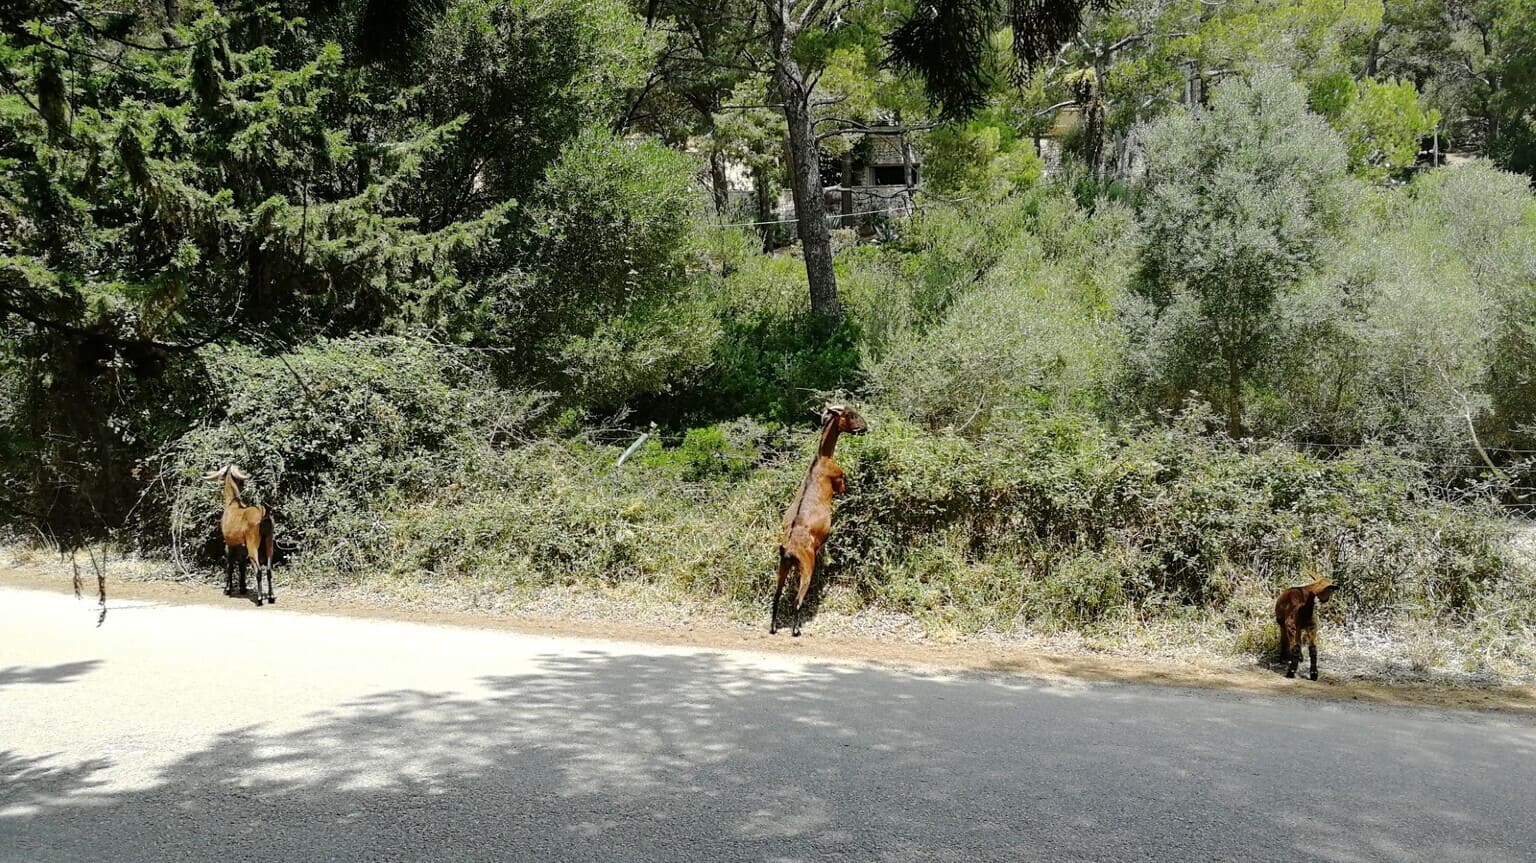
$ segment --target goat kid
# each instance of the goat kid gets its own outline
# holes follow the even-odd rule
[[[1275,610],[1276,620],[1279,626],[1281,653],[1287,663],[1286,678],[1294,678],[1300,661],[1302,644],[1304,641],[1308,649],[1310,664],[1309,678],[1314,681],[1318,679],[1315,602],[1327,602],[1337,588],[1331,579],[1322,578],[1306,585],[1287,588],[1278,597]]]
[[[205,480],[223,482],[224,507],[220,523],[220,528],[225,547],[225,596],[234,596],[233,575],[235,549],[244,548],[246,559],[240,563],[239,594],[247,594],[245,562],[254,567],[256,584],[255,603],[260,606],[266,601],[276,604],[272,580],[272,565],[274,546],[274,522],[266,506],[247,506],[241,501],[240,491],[248,475],[236,465],[230,464],[204,476]],[[267,589],[264,598],[262,590],[262,573],[265,567]]]
[[[821,413],[820,445],[806,477],[784,517],[776,584],[770,611],[770,634],[776,633],[778,626],[778,610],[783,589],[791,568],[797,572],[798,584],[791,636],[801,635],[801,612],[813,575],[818,554],[830,531],[833,496],[845,493],[847,488],[845,471],[833,458],[840,434],[864,435],[868,430],[867,423],[858,413],[843,405],[828,405]]]

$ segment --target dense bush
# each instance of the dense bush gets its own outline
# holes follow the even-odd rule
[[[1090,215],[1066,197],[1054,196],[1031,201],[1023,221],[1024,232],[997,238],[995,251],[982,258],[992,265],[976,275],[973,286],[950,299],[943,320],[927,328],[910,328],[884,346],[883,355],[871,365],[871,391],[881,402],[931,427],[952,426],[974,432],[985,428],[994,412],[1009,409],[1081,409],[1101,406],[1120,367],[1123,335],[1108,311],[1125,291],[1135,264],[1135,227],[1129,211],[1108,203]],[[880,300],[886,305],[901,304],[903,297],[887,295]]]
[[[1112,434],[1087,419],[1016,414],[975,439],[923,432],[891,416],[872,419],[880,431],[857,444],[854,482],[829,555],[870,599],[917,612],[940,607],[1000,623],[1020,618],[1079,621],[1135,608],[1144,613],[1172,604],[1225,608],[1240,595],[1265,597],[1309,572],[1329,572],[1349,586],[1351,613],[1374,617],[1405,611],[1469,617],[1486,590],[1511,583],[1498,546],[1504,533],[1492,512],[1435,501],[1417,465],[1383,450],[1361,449],[1339,459],[1320,459],[1279,445],[1250,452],[1210,432],[1211,416],[1196,410],[1173,425],[1130,435]]]
[[[318,342],[297,352],[269,356],[247,349],[211,353],[206,360],[214,392],[221,397],[218,416],[175,439],[154,462],[158,493],[143,511],[145,542],[175,542],[178,553],[192,557],[210,535],[210,517],[217,507],[217,491],[201,480],[202,473],[233,461],[251,473],[250,500],[275,502],[284,524],[284,540],[309,567],[357,571],[380,542],[378,515],[432,490],[454,486],[486,471],[495,449],[524,437],[541,401],[535,395],[497,388],[479,355],[411,339],[370,337]]]
[[[741,258],[730,255],[727,260],[735,269],[723,277],[699,280],[703,298],[698,306],[714,318],[709,354],[685,375],[678,375],[668,396],[642,405],[643,413],[676,422],[725,420],[748,416],[780,422],[802,422],[810,413],[818,394],[857,384],[862,362],[857,318],[832,323],[803,309],[806,290],[803,264],[787,256],[756,256]]]

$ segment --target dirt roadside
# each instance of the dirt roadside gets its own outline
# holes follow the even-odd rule
[[[289,612],[414,622],[440,626],[780,654],[839,662],[865,662],[919,669],[1010,674],[1031,677],[1175,686],[1406,707],[1485,711],[1536,717],[1536,686],[1457,686],[1330,679],[1325,671],[1321,681],[1288,680],[1263,668],[1216,667],[1202,662],[1158,663],[1087,653],[1042,652],[1030,647],[971,642],[952,644],[903,643],[838,635],[819,635],[811,630],[798,640],[783,632],[771,637],[761,627],[687,619],[674,626],[425,609],[384,601],[375,603],[313,591],[286,590],[277,608]],[[108,604],[123,600],[181,605],[219,606],[261,613],[243,598],[231,599],[207,584],[113,579]],[[73,591],[70,579],[48,570],[0,569],[0,586],[64,593]],[[84,602],[93,600],[94,579],[86,579]]]

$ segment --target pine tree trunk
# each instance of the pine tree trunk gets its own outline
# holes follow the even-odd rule
[[[781,0],[767,0],[770,4],[770,37],[774,60],[774,83],[782,101],[787,125],[791,183],[799,235],[808,277],[812,313],[833,320],[840,320],[841,312],[833,264],[831,237],[827,224],[819,166],[818,147],[814,134],[811,110],[811,92],[801,68],[791,55],[795,35],[788,21],[789,5]]]

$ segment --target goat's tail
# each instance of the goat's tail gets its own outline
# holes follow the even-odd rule
[[[799,566],[799,558],[785,545],[781,544],[778,549],[778,562],[780,571],[785,572],[798,572]]]

